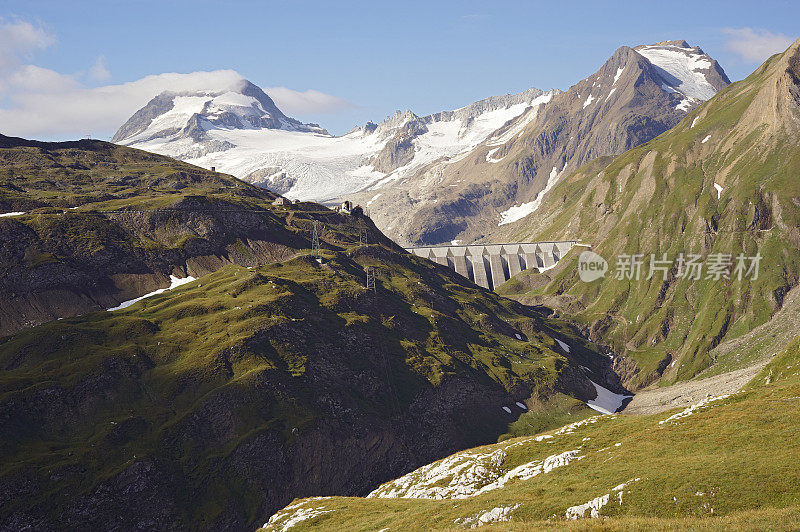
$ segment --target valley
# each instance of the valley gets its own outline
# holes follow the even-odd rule
[[[248,528],[297,497],[312,494],[363,494],[379,483],[458,450],[497,440],[521,414],[552,428],[548,410],[528,412],[529,404],[560,402],[577,406],[596,397],[596,388],[580,367],[592,368],[600,385],[623,392],[599,346],[584,339],[575,327],[547,312],[502,298],[448,269],[409,254],[381,234],[366,216],[338,213],[314,203],[275,204],[274,194],[235,179],[140,151],[95,141],[44,144],[6,137],[0,155],[8,161],[0,201],[21,215],[0,218],[3,237],[4,336],[0,341],[0,422],[2,426],[2,526],[115,526]],[[60,180],[54,195],[45,175],[28,170],[48,164]],[[374,267],[376,287],[366,288],[366,270]]]
[[[548,271],[525,270],[497,289],[500,293],[526,303],[551,307],[573,319],[592,340],[610,342],[613,369],[627,388],[638,392],[620,413],[579,419],[556,429],[513,434],[495,444],[458,453],[382,485],[364,498],[300,499],[265,521],[263,530],[305,529],[316,525],[331,530],[401,530],[425,521],[427,529],[485,528],[489,530],[572,529],[759,529],[792,530],[800,516],[793,418],[797,415],[800,358],[797,314],[798,193],[795,167],[800,119],[798,92],[800,40],[785,52],[774,56],[747,79],[733,84],[693,111],[673,129],[620,156],[596,158],[552,187],[540,202],[538,216],[525,216],[499,227],[490,237],[497,241],[576,240],[591,243],[591,249],[614,265],[613,257],[649,253],[657,257],[683,249],[702,253],[759,254],[768,259],[754,278],[686,276],[673,264],[659,277],[611,276],[593,281],[579,278],[579,255],[573,251]]]
[[[435,90],[434,78],[458,72],[436,54],[481,38],[498,19],[476,14],[421,38],[415,23],[404,26],[414,61],[383,44],[355,35],[374,31],[364,20],[327,36],[313,8],[289,25],[276,23],[288,5],[261,13],[256,33],[244,16],[202,61],[233,60],[230,70],[184,74],[169,72],[108,86],[104,58],[70,76],[25,63],[33,53],[55,45],[45,28],[0,18],[0,43],[29,43],[0,56],[0,203],[0,532],[24,530],[400,531],[431,530],[796,530],[800,525],[800,111],[800,41],[774,35],[757,47],[758,68],[733,80],[703,47],[640,26],[647,43],[603,45],[537,79],[580,79],[563,88],[540,89],[519,60],[514,91],[428,114],[404,110],[334,135],[303,109],[339,109],[361,116],[379,99],[365,87],[361,106],[320,91],[254,84],[232,68],[256,51],[262,69],[291,71],[271,37],[290,25],[297,32],[283,42],[299,57],[324,57],[330,78],[404,80],[397,94]],[[57,102],[61,89],[87,117],[80,125],[126,113],[111,140],[36,140],[4,134],[14,114],[3,108],[45,96]],[[326,56],[351,41],[381,69],[352,74],[360,54]],[[537,35],[538,48],[525,52],[532,64],[568,53]],[[25,120],[63,124],[65,114],[43,105]],[[504,33],[503,44],[533,39],[537,17],[526,18],[525,32]],[[498,70],[470,61],[475,86]],[[595,42],[601,32],[594,28],[571,36],[572,42]],[[231,49],[242,38],[274,46]],[[200,59],[205,39],[194,39],[191,57]],[[710,38],[713,55],[733,53]],[[765,37],[726,27],[721,34]],[[426,79],[410,63],[426,65]]]

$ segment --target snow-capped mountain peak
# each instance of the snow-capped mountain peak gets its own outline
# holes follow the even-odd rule
[[[227,86],[210,89],[199,89],[194,91],[164,92],[156,96],[144,107],[132,116],[115,134],[111,141],[129,145],[152,142],[179,141],[183,139],[191,139],[197,142],[209,141],[207,132],[216,129],[275,129],[327,134],[325,130],[315,124],[304,124],[283,114],[277,107],[271,98],[258,87],[245,79],[241,79]]]
[[[339,137],[332,136],[315,124],[303,124],[284,115],[261,89],[242,79],[239,84],[196,91],[161,93],[130,118],[118,131],[113,141],[181,159],[205,167],[214,167],[293,198],[325,201],[351,194],[379,183],[401,179],[433,161],[454,160],[478,146],[509,121],[549,101],[556,91],[546,92],[534,88],[518,93],[487,98],[452,111],[444,111],[421,117],[409,110],[396,112],[377,124],[370,122]]]
[[[341,136],[332,136],[315,124],[304,124],[286,116],[262,90],[242,78],[226,86],[160,94],[127,121],[112,140],[219,170],[293,198],[325,202],[345,197],[370,204],[376,221],[397,229],[402,221],[380,216],[383,210],[419,226],[408,214],[417,208],[424,217],[436,205],[447,218],[467,203],[486,194],[486,213],[506,205],[534,205],[533,199],[567,172],[601,155],[617,153],[651,139],[679,122],[689,111],[730,83],[722,68],[702,50],[683,41],[666,41],[653,44],[618,48],[598,71],[564,91],[531,89],[515,94],[492,96],[456,109],[420,116],[409,110],[395,112],[379,123],[369,122]],[[450,241],[456,236],[416,234],[407,228],[397,238]],[[404,201],[412,203],[405,209],[396,208]],[[495,194],[488,181],[499,184]],[[442,208],[448,202],[454,209]]]
[[[685,105],[688,109],[689,104],[707,100],[714,96],[718,91],[728,85],[730,81],[718,63],[704,52],[700,47],[692,47],[684,40],[664,41],[653,44],[636,46],[634,50],[644,57],[652,64],[664,83],[662,87],[665,91],[678,93],[684,95],[688,101]]]

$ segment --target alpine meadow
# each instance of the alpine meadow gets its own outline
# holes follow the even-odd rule
[[[556,6],[504,0],[490,7],[446,1],[403,6],[228,2],[111,5],[87,0],[74,8],[39,0],[0,10],[0,530],[426,531],[431,530],[800,530],[800,41],[789,23],[800,11],[786,3],[697,5],[690,16],[628,1],[620,13],[586,2]]]

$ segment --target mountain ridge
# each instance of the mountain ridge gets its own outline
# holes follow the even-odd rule
[[[237,175],[248,181],[294,198],[331,201],[363,188],[398,171],[407,172],[410,166],[419,166],[433,159],[452,157],[476,145],[492,131],[517,114],[547,98],[547,94],[537,89],[529,89],[520,93],[490,97],[452,111],[445,111],[420,117],[409,110],[396,112],[377,124],[370,122],[338,137],[292,131],[266,130],[238,132],[221,128],[207,130],[207,140],[199,143],[176,137],[165,137],[157,132],[137,138],[122,140],[125,144],[187,160],[205,167],[212,166]]]
[[[800,235],[800,188],[792,176],[799,163],[795,148],[800,138],[800,75],[800,41],[796,41],[785,53],[775,55],[744,80],[732,84],[690,114],[672,130],[620,156],[596,159],[568,176],[545,196],[537,216],[525,218],[498,230],[497,238],[526,238],[559,237],[583,240],[611,259],[620,253],[669,254],[673,259],[679,254],[764,256],[771,262],[761,263],[757,279],[693,279],[679,276],[674,262],[666,277],[627,282],[611,278],[592,284],[579,282],[574,258],[540,277],[523,275],[508,295],[568,309],[593,333],[610,340],[625,357],[618,357],[630,367],[619,369],[633,388],[661,379],[666,382],[691,378],[714,364],[713,349],[726,339],[734,338],[766,322],[782,307],[785,295],[798,283]]]
[[[497,440],[520,415],[551,427],[552,419],[527,407],[552,401],[563,404],[564,417],[583,415],[598,392],[580,366],[593,370],[595,382],[621,393],[621,389],[599,347],[583,338],[577,329],[543,309],[527,307],[476,286],[449,269],[404,252],[358,213],[339,213],[315,203],[274,203],[275,194],[228,176],[155,154],[98,141],[42,143],[0,137],[0,220],[0,433],[0,529],[49,528],[252,529],[298,495],[364,494],[382,482],[459,449]],[[375,287],[366,287],[366,271],[375,271]]]
[[[419,116],[409,110],[396,112],[379,123],[368,122],[339,137],[327,136],[327,132],[291,129],[240,130],[224,120],[207,121],[202,113],[192,114],[194,123],[177,130],[152,128],[134,137],[129,132],[142,130],[145,117],[157,114],[161,107],[156,103],[138,112],[139,118],[122,128],[113,140],[182,159],[207,168],[212,166],[292,198],[331,202],[352,198],[369,205],[378,226],[402,244],[436,244],[453,240],[477,240],[490,223],[463,206],[459,193],[469,202],[482,201],[490,216],[500,216],[510,208],[523,209],[549,184],[551,172],[560,175],[568,163],[574,168],[595,156],[621,152],[671,127],[704,96],[729,82],[717,62],[684,41],[666,41],[652,45],[641,45],[636,48],[650,56],[650,60],[626,47],[619,48],[609,61],[620,63],[620,55],[643,58],[640,67],[658,88],[647,89],[651,107],[640,101],[632,119],[644,121],[627,127],[630,133],[608,133],[593,146],[569,145],[571,135],[585,135],[575,118],[605,103],[595,98],[619,98],[612,93],[592,94],[598,89],[585,87],[580,103],[569,103],[574,109],[567,114],[579,130],[556,140],[562,150],[581,151],[577,158],[550,152],[553,140],[544,137],[542,146],[528,146],[533,152],[544,150],[546,160],[523,160],[519,169],[506,170],[500,160],[510,149],[491,140],[503,128],[519,128],[521,135],[530,122],[543,123],[537,112],[547,109],[553,99],[565,101],[562,90],[543,91],[533,88],[519,93],[488,97],[455,110]],[[480,176],[466,180],[449,177],[463,171],[482,173],[489,181],[482,186],[496,187],[489,178],[502,170],[501,188],[482,200],[473,191],[465,190],[465,181],[481,180]],[[394,219],[399,203],[411,216]],[[448,218],[457,218],[448,227],[441,227]],[[476,169],[465,169],[476,161]],[[617,78],[619,71],[608,74]]]
[[[300,131],[328,135],[327,131],[315,124],[304,124],[297,120],[286,116],[263,90],[248,80],[242,79],[223,88],[188,91],[165,91],[157,95],[120,127],[110,141],[114,143],[129,144],[141,143],[158,138],[171,137],[174,141],[187,137],[199,142],[208,140],[206,133],[209,128],[218,127],[237,129],[283,129],[289,131]],[[187,109],[181,109],[182,115],[153,131],[147,131],[154,126],[154,121],[176,111],[176,103],[178,99],[195,99],[194,105]],[[182,124],[182,119],[185,115],[189,117]]]
[[[413,245],[482,241],[498,222],[505,223],[514,216],[529,214],[535,210],[539,194],[555,184],[562,175],[596,157],[623,152],[652,138],[674,126],[700,100],[692,100],[666,83],[659,67],[630,47],[622,46],[593,74],[557,94],[536,112],[524,113],[505,125],[483,143],[454,163],[432,163],[404,181],[402,185],[376,186],[354,197],[364,202],[376,199],[370,210],[378,226],[400,243]],[[698,48],[689,48],[684,51],[693,62],[700,56]],[[724,73],[712,82],[722,86],[727,78]],[[708,64],[714,67],[717,63],[708,57]]]

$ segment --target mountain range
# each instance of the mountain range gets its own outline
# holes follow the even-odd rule
[[[798,443],[795,437],[800,389],[800,180],[800,39],[781,54],[774,55],[745,80],[734,83],[688,114],[674,129],[619,156],[602,156],[575,170],[545,193],[536,216],[526,216],[497,228],[492,238],[577,238],[611,263],[608,277],[580,280],[577,252],[546,272],[525,271],[500,288],[506,295],[531,304],[549,306],[580,324],[589,335],[613,345],[615,370],[637,394],[620,415],[588,417],[553,430],[456,453],[382,485],[363,498],[308,498],[295,501],[265,522],[262,531],[322,527],[328,530],[416,528],[418,523],[441,530],[483,527],[492,530],[793,530],[800,519]],[[683,251],[706,259],[713,254],[763,256],[758,275],[721,275],[680,275],[674,259]],[[664,275],[633,277],[611,275],[618,255],[673,258]]]
[[[371,185],[396,171],[401,173],[446,155],[452,156],[475,146],[508,120],[530,108],[548,100],[552,94],[533,89],[518,94],[489,98],[458,110],[419,117],[408,111],[397,113],[378,124],[369,123],[337,138],[313,125],[302,125],[281,120],[264,127],[254,127],[249,108],[243,105],[233,108],[232,116],[223,123],[217,102],[236,101],[244,104],[240,87],[252,87],[260,93],[258,101],[252,100],[256,116],[261,116],[261,109],[269,109],[277,116],[283,116],[268,96],[243,79],[238,87],[187,94],[164,93],[153,99],[118,131],[111,141],[167,155],[206,167],[212,166],[279,193],[302,200],[331,201]]]
[[[800,160],[796,148],[800,140],[798,43],[785,53],[773,57],[746,79],[728,87],[695,110],[670,131],[615,158],[601,157],[574,171],[546,194],[536,215],[496,228],[495,239],[563,239],[583,241],[615,267],[619,256],[642,254],[645,271],[652,257],[668,261],[668,273],[638,280],[610,278],[602,282],[586,283],[578,279],[575,258],[538,277],[524,275],[502,290],[517,291],[519,298],[563,309],[584,322],[593,335],[615,342],[617,352],[629,355],[618,359],[619,372],[628,375],[630,386],[641,386],[657,379],[668,381],[693,377],[717,362],[716,347],[725,339],[735,337],[769,320],[781,308],[786,294],[799,283],[800,261],[800,184],[795,177]],[[754,279],[708,277],[708,273],[686,275],[677,262],[680,255],[727,256],[735,268],[739,257],[763,256]]]
[[[703,51],[680,40],[618,49],[600,70],[563,92],[531,90],[424,117],[404,112],[337,137],[286,116],[251,82],[159,95],[125,124],[112,143],[90,140],[57,143],[0,137],[0,530],[292,530],[573,529],[794,530],[800,522],[800,443],[797,432],[800,378],[800,39],[734,84]],[[477,239],[493,242],[570,240],[576,244],[549,270],[524,270],[491,292],[447,267],[406,252],[399,244]],[[303,190],[325,190],[329,200],[353,197],[369,210],[334,210],[315,202],[281,198]],[[259,186],[222,172],[225,164],[240,165]],[[591,278],[583,276],[586,258],[607,265]],[[702,266],[690,274],[684,259],[691,254]],[[162,148],[172,156],[133,148]]]
[[[158,95],[119,129],[111,141],[178,158],[208,168],[213,167],[292,198],[328,202],[351,197],[367,205],[378,227],[400,244],[432,244],[454,240],[475,241],[496,223],[505,223],[535,209],[537,195],[570,169],[601,155],[618,153],[653,138],[676,124],[686,113],[730,82],[720,66],[700,49],[682,41],[665,41],[654,45],[619,48],[599,71],[565,91],[530,89],[519,94],[491,97],[461,108],[420,117],[410,111],[398,112],[378,124],[369,123],[337,138],[313,124],[304,125],[285,117],[266,94],[247,81],[222,89],[199,88],[196,93]]]
[[[424,259],[407,254],[361,215],[338,213],[314,203],[275,204],[275,194],[232,177],[154,154],[95,140],[49,143],[0,136],[0,273],[0,530],[39,528],[253,529],[295,497],[317,494],[365,494],[376,485],[457,450],[497,440],[515,418],[541,404],[560,405],[562,417],[598,397],[598,390],[624,392],[600,347],[584,339],[576,328],[547,311],[508,300]],[[542,427],[554,427],[550,411],[534,410],[530,418]],[[375,268],[374,287],[366,284],[367,270]],[[592,381],[580,368],[593,367]]]

